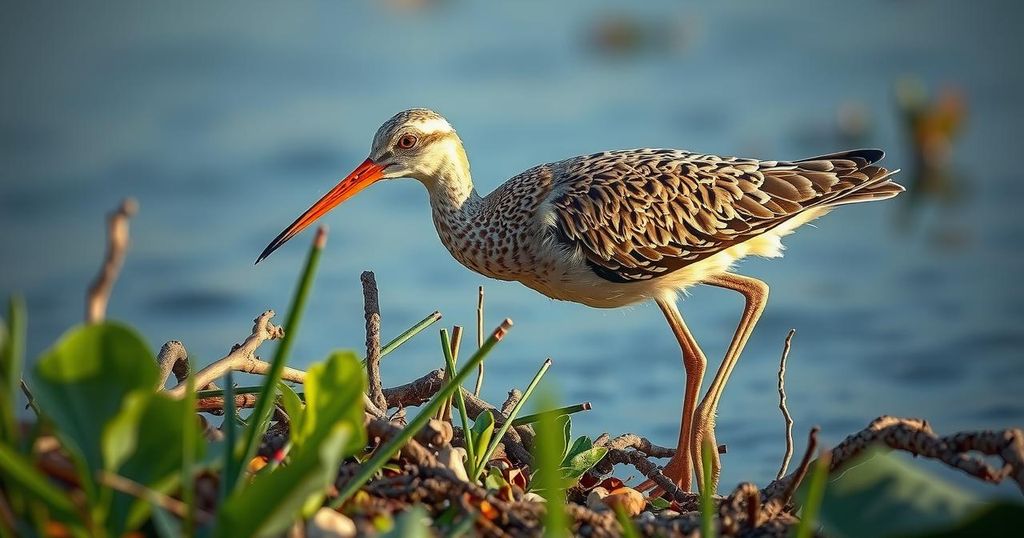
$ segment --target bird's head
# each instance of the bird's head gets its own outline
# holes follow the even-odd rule
[[[369,157],[278,235],[258,257],[256,264],[329,211],[368,186],[380,180],[405,177],[418,179],[430,188],[440,178],[465,171],[468,176],[468,162],[461,141],[447,120],[437,113],[427,109],[410,109],[398,113],[381,126],[374,137]]]

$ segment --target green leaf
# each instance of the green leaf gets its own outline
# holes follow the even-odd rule
[[[487,476],[485,477],[484,482],[485,487],[489,490],[498,490],[509,484],[504,478],[501,471],[495,467],[491,467]]]
[[[592,447],[581,452],[572,457],[566,465],[563,465],[562,472],[563,479],[568,482],[569,486],[574,485],[579,479],[584,474],[592,468],[607,454],[608,450],[606,447]]]
[[[309,251],[306,261],[295,290],[284,325],[284,337],[277,347],[268,372],[265,374],[263,384],[244,434],[243,455],[240,461],[247,462],[255,456],[263,435],[270,420],[275,401],[274,397],[291,348],[295,341],[302,316],[312,285],[324,243],[322,234],[326,232],[322,228],[317,233]],[[238,488],[239,482],[232,486]]]
[[[493,416],[489,410],[485,410],[476,417],[472,429],[472,438],[475,445],[475,453],[480,458],[487,457],[487,448],[492,438],[494,430],[495,424]],[[486,461],[478,461],[473,464],[477,467],[487,464]]]
[[[279,382],[278,387],[281,397],[281,402],[285,411],[289,418],[291,429],[296,430],[301,429],[304,405],[301,399],[298,395],[290,386],[283,382]]]
[[[536,424],[536,434],[534,448],[534,458],[538,469],[531,481],[531,489],[541,492],[546,501],[546,507],[544,521],[544,535],[548,537],[561,537],[570,535],[569,523],[564,508],[566,502],[565,485],[559,470],[559,465],[564,456],[566,442],[564,438],[567,423],[562,419],[567,417],[554,417],[545,414]],[[558,404],[550,393],[542,392],[538,397],[540,408],[554,408]]]
[[[591,449],[593,446],[592,440],[586,436],[581,436],[575,440],[571,446],[567,449],[565,457],[563,459],[563,466],[569,466],[569,462],[576,456]]]
[[[191,428],[192,454],[201,454],[205,447],[197,419],[185,422],[181,419],[187,412],[189,403],[141,388],[128,395],[122,410],[109,424],[103,433],[103,449],[106,469],[155,491],[168,494],[178,485],[184,450],[185,428]],[[150,512],[150,503],[120,492],[115,492],[111,509],[109,526],[121,533],[139,528]]]
[[[561,442],[559,446],[561,448],[562,460],[560,461],[565,461],[569,451],[571,439],[571,418],[567,415],[560,415],[553,420],[556,426],[562,434]]]
[[[309,367],[304,385],[306,402],[300,427],[292,427],[292,440],[296,451],[302,451],[310,444],[315,445],[330,432],[333,427],[340,421],[349,425],[352,431],[344,451],[346,455],[354,454],[364,448],[367,441],[364,425],[363,394],[367,386],[365,372],[358,357],[350,351],[333,353],[326,362]]]
[[[228,538],[235,536],[268,536],[281,533],[292,524],[312,495],[322,496],[327,488],[334,480],[339,462],[343,455],[345,446],[350,445],[357,432],[346,422],[339,422],[329,429],[319,443],[310,446],[301,454],[293,455],[290,465],[279,467],[272,472],[258,474],[247,487],[235,491],[226,501],[219,511],[215,536]]]
[[[980,501],[974,495],[956,487],[923,470],[908,460],[880,450],[872,450],[851,463],[827,485],[818,517],[828,534],[838,536],[885,536],[915,533],[946,527],[967,517],[979,507]]]
[[[671,507],[671,502],[666,499],[662,497],[648,497],[648,502],[652,508],[657,511],[663,510],[667,509]]]
[[[92,473],[103,468],[101,441],[104,427],[119,413],[127,395],[136,390],[153,390],[159,374],[154,356],[146,343],[133,329],[116,323],[74,327],[40,358],[36,366],[35,396],[40,408],[55,424],[63,446],[79,456],[86,466],[85,484],[92,484]]]

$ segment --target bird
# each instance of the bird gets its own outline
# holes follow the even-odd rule
[[[840,205],[888,199],[905,190],[892,180],[895,173],[877,164],[885,154],[879,149],[861,149],[790,161],[724,157],[675,149],[640,149],[605,151],[536,166],[516,175],[483,197],[475,190],[463,142],[446,118],[429,109],[419,108],[398,112],[376,131],[368,158],[282,231],[256,259],[260,262],[320,217],[373,183],[386,179],[411,178],[420,181],[428,193],[432,219],[441,242],[458,262],[475,272],[494,279],[519,282],[548,297],[598,308],[617,308],[652,300],[659,307],[680,347],[685,374],[680,432],[675,453],[661,471],[681,489],[688,492],[696,476],[697,486],[716,489],[722,466],[716,449],[712,453],[710,484],[703,484],[699,464],[702,444],[716,446],[715,419],[722,392],[767,302],[769,287],[764,281],[732,271],[735,263],[748,256],[781,257],[781,238]],[[686,325],[676,303],[680,293],[699,283],[738,292],[745,300],[740,321],[722,361],[703,398],[697,401],[707,366],[707,358]],[[640,489],[663,493],[651,480]]]

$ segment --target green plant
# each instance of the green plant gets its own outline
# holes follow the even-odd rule
[[[539,491],[545,500],[544,535],[548,537],[562,537],[571,535],[567,516],[563,508],[566,503],[565,491],[567,484],[561,472],[561,464],[564,460],[567,426],[567,420],[545,413],[536,424],[537,430],[533,455],[538,468],[531,482],[535,491]],[[538,399],[543,407],[553,408],[557,405],[553,396],[549,393],[542,393]]]
[[[553,440],[549,441],[549,447],[558,455],[557,466],[559,476],[565,483],[566,487],[575,485],[582,476],[596,465],[607,453],[607,447],[595,447],[592,440],[586,436],[581,436],[573,440],[571,432],[571,418],[567,415],[558,415],[551,412],[539,414],[538,426],[543,420],[550,420],[553,424],[557,434]],[[538,491],[547,482],[547,477],[537,477],[545,471],[538,469],[531,481],[531,490]]]

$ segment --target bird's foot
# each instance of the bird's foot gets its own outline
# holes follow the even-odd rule
[[[665,467],[661,470],[662,474],[683,491],[689,492],[692,483],[691,468],[692,467],[690,458],[685,454],[681,456],[681,450],[677,455],[673,456]],[[638,491],[647,492],[650,497],[661,497],[665,492],[664,488],[660,486],[652,479],[647,479],[636,487]]]

